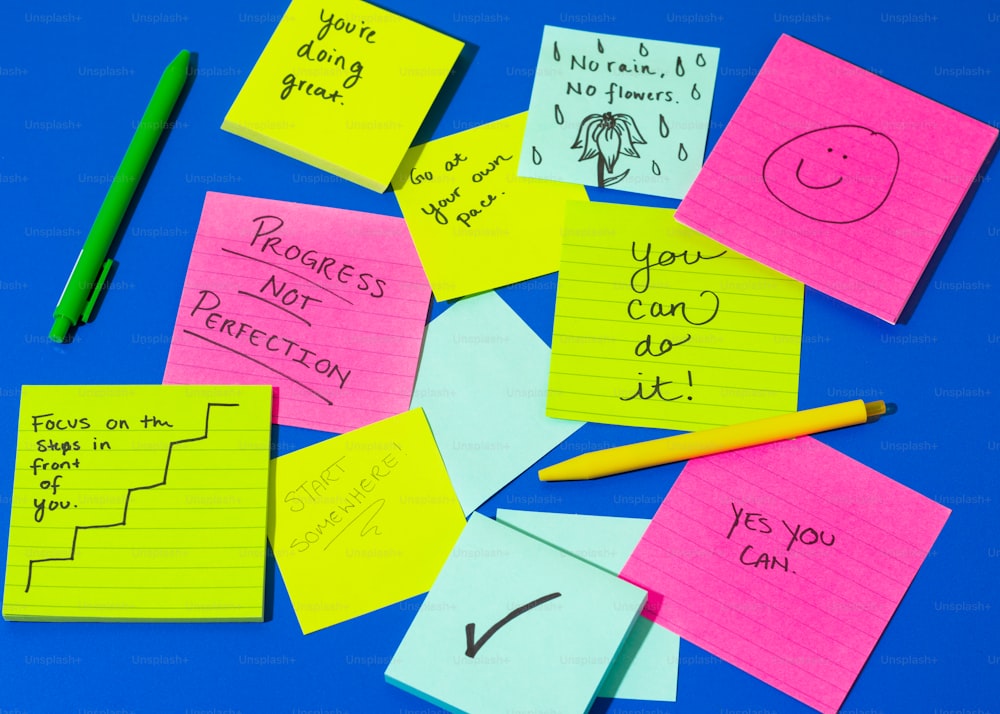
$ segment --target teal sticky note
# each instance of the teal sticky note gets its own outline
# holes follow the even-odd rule
[[[647,519],[497,509],[496,520],[615,574],[619,574],[650,523]],[[676,701],[680,636],[645,618],[638,619],[598,692],[598,696],[653,701]]]
[[[466,516],[582,426],[582,422],[545,417],[550,349],[496,293],[491,291],[460,300],[428,324],[411,406],[423,408],[455,490]]]
[[[526,711],[551,712],[586,712],[646,600],[646,592],[602,570],[523,533],[478,514],[473,514],[385,671],[386,681],[451,711],[484,713]]]
[[[497,508],[496,520],[544,541],[553,546],[583,559],[616,575],[620,573],[650,523],[648,519],[528,511]]]
[[[681,199],[698,174],[704,158],[719,56],[718,48],[545,26],[535,75],[518,169],[518,175],[624,190]]]

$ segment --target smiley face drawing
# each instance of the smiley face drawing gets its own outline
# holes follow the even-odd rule
[[[778,146],[767,158],[763,166],[763,182],[772,196],[790,209],[808,218],[827,223],[844,224],[860,221],[875,213],[886,201],[895,182],[899,167],[899,152],[894,142],[887,135],[859,125],[837,125],[808,131]]]

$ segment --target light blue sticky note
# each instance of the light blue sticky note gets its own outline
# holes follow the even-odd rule
[[[498,508],[496,512],[496,520],[518,529],[551,545],[583,559],[616,575],[620,573],[650,523],[649,519],[572,514],[517,510]]]
[[[547,712],[586,712],[592,704],[600,684],[646,601],[646,591],[523,533],[478,514],[473,514],[384,673],[386,681],[451,711],[485,713],[528,711]]]
[[[496,520],[594,564],[616,575],[620,572],[650,523],[650,519],[643,519],[497,509]],[[598,696],[655,701],[676,701],[680,638],[674,633],[645,618],[639,618],[598,692]]]
[[[411,404],[423,408],[458,497],[466,516],[582,426],[582,422],[546,417],[545,412],[550,349],[497,294],[493,291],[459,300],[428,325]]]
[[[628,37],[548,26],[544,28],[518,168],[518,175],[605,187],[681,199],[698,174],[704,159],[719,56],[719,48]]]

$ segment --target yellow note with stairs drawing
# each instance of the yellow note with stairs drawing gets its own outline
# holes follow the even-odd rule
[[[22,387],[3,608],[4,619],[32,621],[263,621],[272,387],[266,386],[142,386],[28,386]]]

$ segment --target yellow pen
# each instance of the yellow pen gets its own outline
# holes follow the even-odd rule
[[[863,423],[886,413],[886,406],[883,400],[868,402],[859,399],[848,402],[779,415],[749,422],[693,432],[587,453],[539,470],[539,478],[543,481],[588,480],[731,450],[772,442]]]

